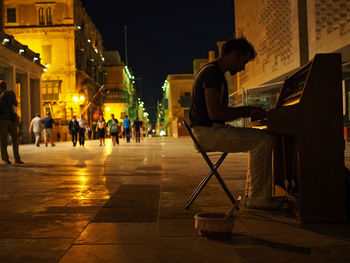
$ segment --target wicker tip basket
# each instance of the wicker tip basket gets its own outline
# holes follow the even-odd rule
[[[212,238],[227,238],[231,237],[231,233],[233,226],[234,216],[228,217],[230,218],[225,218],[226,213],[199,213],[194,216],[195,222],[195,229],[198,229],[201,236],[204,236]]]

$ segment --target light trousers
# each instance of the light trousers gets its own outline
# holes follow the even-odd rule
[[[192,128],[193,133],[202,148],[203,151],[210,152],[217,152],[215,151],[232,153],[243,152],[249,152],[249,157],[245,191],[245,195],[251,198],[262,199],[271,198],[272,194],[272,162],[273,136],[266,131],[250,128],[241,128],[228,125],[214,123],[212,127],[199,126]]]
[[[19,148],[19,142],[17,130],[17,126],[15,122],[8,120],[0,120],[0,132],[1,152],[1,156],[2,160],[7,161],[9,160],[8,151],[7,153],[8,139],[8,134],[10,134],[12,142],[13,152],[15,160],[16,161],[20,161]]]
[[[35,138],[35,145],[38,146],[40,145],[41,137],[41,132],[34,132]]]

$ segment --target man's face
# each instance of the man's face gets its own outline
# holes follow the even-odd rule
[[[230,63],[229,66],[229,71],[231,75],[233,75],[245,69],[245,65],[251,60],[251,56],[249,53],[244,55],[243,55],[236,51],[232,51],[229,55],[228,54]]]

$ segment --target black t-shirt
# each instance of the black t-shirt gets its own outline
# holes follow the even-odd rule
[[[190,111],[189,115],[190,119],[191,127],[200,126],[206,126],[211,127],[214,122],[219,123],[225,123],[225,121],[217,120],[210,120],[208,113],[205,98],[205,88],[212,88],[218,90],[222,94],[223,91],[222,101],[223,105],[228,106],[228,85],[223,72],[216,62],[212,62],[204,66],[197,75],[193,84]]]
[[[138,120],[134,120],[133,126],[135,129],[135,130],[139,131],[140,129],[140,122]]]

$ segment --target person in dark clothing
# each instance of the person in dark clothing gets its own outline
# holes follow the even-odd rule
[[[42,121],[44,128],[44,138],[46,148],[48,145],[48,141],[50,138],[51,142],[51,145],[54,146],[55,146],[54,141],[54,133],[53,131],[55,123],[51,116],[51,113],[49,112],[48,111],[46,116]]]
[[[141,125],[139,124],[141,124],[137,117],[136,118],[133,123],[133,127],[135,131],[135,142],[139,142],[140,144],[140,131]]]
[[[119,120],[115,119],[114,114],[111,114],[111,118],[107,123],[107,127],[108,125],[110,133],[112,140],[113,145],[114,147],[117,143],[119,146],[119,132],[120,128],[119,127],[118,121]]]
[[[71,134],[72,138],[73,147],[74,146],[76,146],[77,140],[77,135],[79,131],[79,123],[76,118],[76,116],[73,116],[73,118],[69,123],[69,133]]]
[[[204,66],[197,74],[193,85],[190,112],[189,116],[193,133],[200,145],[203,151],[210,152],[214,152],[218,151],[227,153],[236,152],[245,152],[249,151],[249,167],[247,171],[244,205],[249,208],[270,210],[277,209],[283,205],[283,199],[272,197],[272,155],[274,139],[273,135],[263,130],[248,128],[234,127],[225,123],[236,119],[250,117],[253,119],[262,119],[266,117],[266,113],[264,109],[258,107],[248,106],[240,106],[232,107],[228,106],[228,86],[224,73],[229,72],[231,76],[245,69],[245,65],[255,58],[256,54],[253,45],[243,38],[232,38],[228,40],[223,44],[220,56],[214,61]]]
[[[13,151],[16,164],[23,164],[20,158],[19,151],[19,140],[18,138],[16,116],[13,106],[17,106],[18,104],[15,93],[12,91],[8,91],[6,82],[2,81],[0,85],[0,130],[1,152],[1,156],[3,161],[5,165],[10,164],[9,158],[7,150],[8,140],[8,134],[12,135],[11,136]]]

